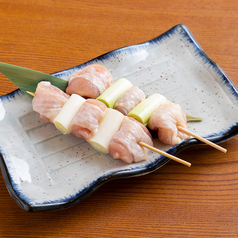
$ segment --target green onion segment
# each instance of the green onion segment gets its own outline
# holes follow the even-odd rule
[[[167,101],[167,100],[163,95],[156,93],[154,94],[153,94],[146,99],[140,103],[128,113],[128,116],[134,118],[143,124],[146,125],[149,119],[152,114],[156,109]]]
[[[113,108],[114,106],[114,105],[120,96],[131,87],[133,86],[131,82],[128,80],[124,78],[121,78],[114,83],[101,94],[101,95],[96,99],[102,102],[109,108]]]

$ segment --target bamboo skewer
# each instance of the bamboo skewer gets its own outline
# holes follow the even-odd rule
[[[26,91],[28,94],[34,97],[35,97],[36,94],[28,91]]]
[[[139,142],[138,144],[147,148],[164,156],[169,158],[186,166],[190,167],[191,165],[192,164],[188,162],[181,159],[177,157],[167,153],[163,151],[149,145],[143,142]]]
[[[180,126],[177,126],[177,128],[181,131],[185,132],[186,134],[190,135],[203,142],[222,152],[225,153],[228,151],[224,148],[204,138],[184,128]]]

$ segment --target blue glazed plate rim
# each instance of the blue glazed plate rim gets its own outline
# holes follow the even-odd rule
[[[110,173],[106,174],[106,175],[99,178],[91,184],[70,199],[63,201],[62,200],[58,202],[36,205],[32,206],[20,198],[16,191],[15,191],[12,183],[11,176],[4,161],[2,152],[0,155],[0,166],[5,183],[8,190],[10,194],[18,205],[26,211],[32,212],[41,211],[45,211],[62,209],[70,207],[74,205],[83,200],[94,192],[98,188],[107,182],[114,179],[125,178],[147,174],[152,172],[158,169],[167,163],[169,159],[165,157],[160,158],[160,159],[145,166],[126,170],[125,169]],[[124,47],[111,51],[93,59],[83,64],[58,72],[51,74],[57,77],[60,77],[66,73],[70,73],[73,69],[77,68],[79,69],[87,65],[97,61],[102,61],[109,57],[112,54],[116,54],[122,51],[127,50],[132,50],[138,47],[148,45],[146,44],[156,43],[161,40],[165,37],[172,35],[174,31],[180,29],[187,37],[196,48],[197,54],[199,54],[216,69],[219,74],[223,77],[224,81],[228,84],[232,94],[234,94],[238,99],[238,91],[234,84],[220,67],[206,54],[202,48],[198,43],[188,28],[184,24],[179,24],[162,34],[149,41],[134,45]],[[224,141],[228,140],[232,138],[238,134],[238,122],[228,130],[217,135],[211,135],[208,139],[215,143],[220,143]],[[191,146],[196,145],[202,144],[203,143],[193,138],[183,142],[180,144],[169,149],[167,152],[173,155],[177,154],[183,150]],[[9,94],[3,96],[0,98],[11,98],[18,94],[22,92],[20,90],[16,90]],[[3,151],[0,147],[0,152]]]

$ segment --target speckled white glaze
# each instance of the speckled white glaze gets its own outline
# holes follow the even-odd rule
[[[108,156],[100,153],[95,150],[86,142],[71,135],[63,135],[51,124],[44,123],[32,109],[31,100],[20,91],[0,97],[0,148],[3,159],[2,169],[4,169],[9,178],[7,186],[23,208],[30,211],[47,210],[63,208],[72,205],[86,197],[107,180],[118,177],[136,176],[151,172],[166,163],[169,160],[153,152],[149,153],[147,161],[135,164],[126,164],[119,160],[115,160]],[[53,74],[67,80],[69,75],[88,64],[99,63],[107,67],[112,74],[115,81],[122,77],[129,79],[134,85],[138,86],[148,95],[158,92],[164,95],[168,100],[180,104],[184,111],[192,115],[205,118],[201,123],[194,122],[188,124],[188,129],[204,137],[215,138],[214,141],[219,142],[235,136],[237,132],[225,137],[238,126],[238,101],[237,90],[221,69],[211,60],[204,53],[185,26],[178,25],[159,37],[143,44],[127,47],[111,52],[82,65]],[[174,154],[180,151],[183,144],[172,147],[161,143],[155,138],[154,146]],[[191,139],[191,144],[184,142],[185,147],[197,142]]]

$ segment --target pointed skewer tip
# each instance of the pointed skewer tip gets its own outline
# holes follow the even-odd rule
[[[26,91],[28,94],[34,97],[35,97],[36,94],[28,91]]]
[[[182,131],[187,134],[192,136],[197,139],[203,142],[208,145],[209,145],[218,150],[224,153],[228,152],[226,151],[228,150],[224,148],[204,138],[184,128],[180,126],[177,126],[177,128],[181,131]]]
[[[184,165],[188,167],[191,167],[191,163],[188,162],[181,159],[177,157],[167,153],[163,151],[149,145],[145,143],[140,141],[139,144],[140,145],[145,147],[151,150],[164,156],[175,161]]]

